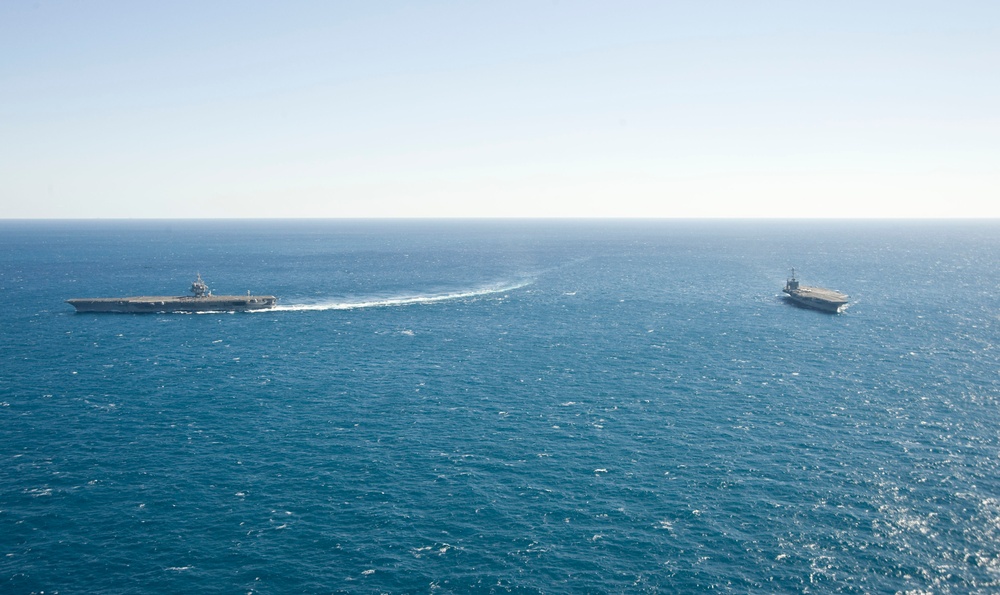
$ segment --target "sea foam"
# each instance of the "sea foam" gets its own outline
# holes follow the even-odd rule
[[[532,284],[534,280],[523,280],[519,281],[499,283],[470,289],[444,293],[406,295],[386,297],[376,297],[354,301],[332,301],[305,303],[284,304],[268,310],[261,310],[255,312],[348,310],[427,304],[495,295],[523,288]]]

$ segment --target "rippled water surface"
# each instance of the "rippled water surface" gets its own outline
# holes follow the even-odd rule
[[[431,592],[555,593],[676,591],[990,593],[1000,590],[1000,225],[990,223],[478,222],[5,222],[0,231],[0,592],[378,593]],[[199,271],[217,293],[274,293],[281,307],[258,313],[125,315],[75,314],[65,298],[183,293]],[[846,314],[830,315],[789,306],[778,297],[791,265],[805,284],[828,286],[852,295]]]

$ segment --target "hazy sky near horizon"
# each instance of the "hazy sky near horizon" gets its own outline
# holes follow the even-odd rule
[[[543,2],[153,2],[44,1],[0,3],[0,218],[373,217],[1000,217],[1000,1],[851,1]]]

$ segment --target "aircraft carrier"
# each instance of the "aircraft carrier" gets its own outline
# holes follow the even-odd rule
[[[213,295],[199,274],[190,289],[192,296],[145,296],[110,298],[68,299],[67,303],[73,305],[78,313],[114,313],[215,312],[259,310],[272,308],[276,305],[277,297],[270,295],[252,295],[248,292],[246,296],[228,295]]]
[[[794,268],[790,277],[787,281],[783,292],[787,295],[787,299],[793,303],[800,306],[830,313],[839,313],[848,305],[849,296],[838,291],[816,287],[802,286],[796,278]]]

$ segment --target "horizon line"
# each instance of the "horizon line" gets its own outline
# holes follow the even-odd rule
[[[788,216],[721,217],[667,216],[453,216],[401,216],[397,217],[375,216],[288,217],[284,216],[270,217],[265,216],[255,217],[236,216],[238,217],[0,217],[1,222],[86,221],[136,221],[344,221],[744,221],[748,222],[757,221],[1000,221],[1000,216],[942,216],[938,217],[920,216],[851,216],[829,217],[805,216],[798,217]]]

